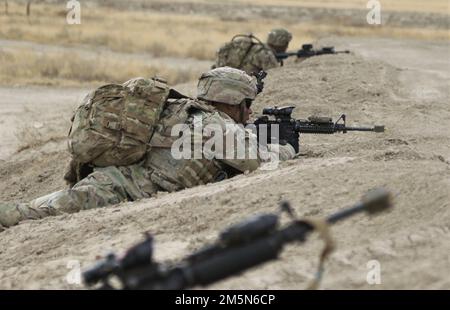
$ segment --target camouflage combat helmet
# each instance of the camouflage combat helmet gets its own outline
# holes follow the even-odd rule
[[[197,87],[197,98],[203,100],[234,105],[238,105],[245,99],[254,100],[257,94],[257,88],[256,79],[250,76],[241,70],[229,67],[221,67],[209,71],[203,74],[200,78]]]
[[[284,47],[288,45],[292,38],[292,34],[290,32],[283,28],[277,28],[271,30],[268,35],[267,42],[268,45],[279,47]]]

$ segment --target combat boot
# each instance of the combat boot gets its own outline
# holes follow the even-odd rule
[[[0,231],[4,230],[4,229],[15,225],[24,220],[33,220],[42,218],[46,216],[43,211],[37,208],[33,208],[27,203],[0,203]]]

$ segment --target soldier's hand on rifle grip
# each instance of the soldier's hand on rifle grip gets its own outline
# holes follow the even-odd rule
[[[290,144],[294,149],[295,151],[295,153],[299,153],[299,140],[298,142],[299,137],[297,133],[293,132],[294,133],[289,133],[285,135],[281,136],[280,134],[280,138],[279,143],[282,145]]]
[[[264,88],[264,79],[267,75],[267,73],[263,70],[261,70],[257,73],[253,73],[253,76],[255,76],[257,82],[257,86],[258,94],[262,92]]]
[[[299,153],[299,144],[297,140],[291,139],[286,142],[289,143],[294,149],[296,154]]]

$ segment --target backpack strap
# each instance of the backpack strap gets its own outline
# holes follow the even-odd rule
[[[260,45],[264,48],[264,44],[255,36],[251,33],[249,34],[238,34],[233,37],[231,41],[233,41],[237,38],[242,37],[249,38],[250,40],[250,44],[240,62],[238,68],[240,69],[242,66],[251,49],[252,49],[254,45]]]
[[[171,99],[167,100],[166,108],[163,112],[150,141],[148,144],[150,147],[165,148],[171,148],[172,144],[179,137],[173,137],[169,135],[174,124],[181,124],[186,123],[191,114],[197,111],[202,111],[211,113],[216,111],[214,107],[198,100],[182,98],[183,99]]]

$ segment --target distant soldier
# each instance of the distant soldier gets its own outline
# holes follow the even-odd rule
[[[0,203],[0,228],[9,227],[27,219],[38,219],[49,216],[112,205],[127,201],[133,201],[153,196],[157,191],[175,191],[225,179],[244,172],[256,170],[265,159],[258,144],[251,144],[253,134],[239,125],[247,122],[252,111],[250,107],[258,92],[258,86],[255,78],[251,77],[244,72],[233,68],[223,67],[206,72],[199,78],[197,99],[184,98],[180,99],[168,99],[150,143],[151,147],[140,162],[126,166],[95,167],[94,171],[68,189],[59,191],[36,199],[28,203]],[[194,129],[190,134],[182,137],[203,147],[210,136],[206,130],[195,132],[195,125],[202,123],[203,129],[212,124],[220,129],[223,136],[223,144],[215,147],[229,153],[222,156],[215,155],[208,158],[204,154],[199,158],[175,159],[172,152],[172,144],[181,137],[172,135],[172,128],[179,123],[190,129]],[[244,157],[235,156],[239,149],[233,144],[231,150],[227,149],[226,133],[231,129],[243,137],[246,152]],[[268,144],[269,151],[278,152],[280,161],[292,158],[296,153],[291,145]],[[249,156],[253,151],[256,157]]]
[[[261,70],[266,70],[272,68],[278,67],[279,63],[275,57],[275,53],[285,52],[292,38],[291,32],[290,34],[286,29],[278,28],[269,32],[267,39],[267,44],[262,43],[258,38],[251,34],[246,35],[242,34],[234,36],[231,41],[225,44],[217,51],[216,60],[212,68],[227,66],[243,70],[249,74],[255,73]]]
[[[292,34],[288,31],[285,29],[281,28],[277,28],[272,30],[268,33],[267,44],[275,53],[282,53],[286,52],[287,49],[289,44],[292,39]]]

